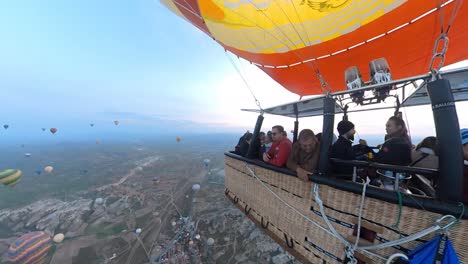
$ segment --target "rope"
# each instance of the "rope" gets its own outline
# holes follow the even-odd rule
[[[459,217],[458,216],[458,221],[456,222],[459,222],[462,218],[464,214],[465,210],[465,208],[464,203],[460,202],[459,201],[459,205],[457,205],[462,207],[462,211]]]
[[[402,196],[400,191],[399,190],[395,190],[396,193],[398,198],[398,214],[396,223],[391,226],[397,228],[398,228],[400,223],[402,211]]]
[[[245,166],[251,174],[253,176],[262,184],[265,189],[266,189],[272,194],[285,205],[301,216],[305,219],[313,224],[320,229],[331,235],[334,235],[330,231],[324,228],[320,225],[302,213],[292,206],[290,205],[280,197],[261,181],[247,164]]]
[[[361,204],[359,209],[358,218],[357,236],[356,239],[353,249],[356,250],[354,249],[358,248],[358,244],[360,236],[361,227],[362,217],[362,212],[364,205],[366,190],[367,187],[370,182],[370,180],[368,176],[366,179],[365,185],[364,183],[362,194],[361,197]]]
[[[253,24],[258,28],[262,30],[266,33],[271,36],[278,41],[283,44],[299,59],[315,72],[318,78],[321,83],[322,89],[325,93],[331,91],[331,89],[327,82],[323,78],[319,71],[309,64],[311,61],[316,63],[316,58],[309,61],[305,62],[305,60],[296,50],[291,48],[291,46],[282,39],[276,36],[267,30],[256,23],[256,22],[249,19],[237,11],[231,10],[234,13],[240,17]],[[253,5],[256,10],[261,12],[278,30],[278,31],[282,33],[287,40],[293,44],[291,45],[297,48],[293,41],[289,38],[285,32],[275,23],[273,19],[266,15],[264,11],[260,9],[250,0],[248,1]],[[326,86],[329,90],[324,90]]]
[[[255,101],[256,104],[259,108],[262,114],[264,111],[261,106],[260,102],[256,97],[246,79],[241,72],[230,56],[228,54],[226,50],[225,54],[226,56],[234,67],[241,78],[250,92]]]
[[[280,197],[273,191],[264,183],[258,177],[247,164],[245,162],[245,166],[251,175],[267,190],[276,198],[282,202],[285,205],[301,216],[309,222],[311,223],[328,234],[333,236],[333,237],[337,238],[332,232],[325,228],[320,225],[302,213],[294,207],[289,204]],[[362,250],[358,249],[370,255],[383,260],[386,260],[386,258],[379,255],[375,253],[365,250]]]
[[[330,222],[324,211],[324,208],[323,203],[319,196],[318,191],[318,184],[314,184],[314,189],[313,187],[315,201],[316,201],[319,206],[320,211],[324,220],[332,234],[339,240],[348,248],[351,248],[352,245],[339,234]]]
[[[409,236],[395,240],[376,245],[359,247],[358,246],[357,250],[369,250],[382,249],[402,244],[416,240],[422,237],[439,230],[444,230],[449,228],[457,221],[453,221],[453,219],[457,220],[454,216],[450,215],[445,215],[438,219],[437,219],[434,225],[428,228]],[[328,223],[328,219],[324,212],[323,205],[318,193],[318,186],[316,183],[314,189],[316,200],[320,201],[320,203],[318,202],[323,218]],[[443,227],[440,226],[439,223],[446,218],[452,218],[452,221]],[[348,246],[350,243],[346,241],[344,244]],[[332,233],[335,228],[331,227]],[[339,234],[336,235],[340,236]]]
[[[428,228],[409,236],[377,245],[367,246],[360,247],[359,249],[373,250],[378,249],[382,249],[399,245],[413,241],[439,230],[445,230],[449,228],[456,222],[456,218],[454,216],[450,215],[445,215],[436,220],[434,225]],[[446,219],[447,218],[451,218],[452,220],[451,222],[442,227],[438,224],[440,224],[442,220]]]
[[[294,24],[288,16],[277,0],[275,2],[278,6],[285,16],[304,45],[304,46],[308,46],[311,50],[311,42],[307,30],[304,25],[295,5],[293,1],[291,1],[292,4],[294,8],[296,14],[302,26],[304,32],[306,33],[308,44],[305,42],[301,35],[298,31]],[[318,78],[321,84],[322,91],[325,93],[331,91],[331,87],[328,84],[324,79],[319,70],[318,64],[316,60],[312,60],[312,70],[314,71]],[[313,52],[312,53],[312,57],[316,57]],[[303,60],[302,57],[301,60]],[[329,89],[324,89],[327,88]]]
[[[434,232],[441,230],[446,230],[458,221],[458,219],[451,215],[444,215],[435,221],[434,225],[412,235],[395,240],[376,245],[356,247],[358,248],[354,249],[384,260],[388,259],[368,250],[374,250],[383,249],[410,242],[418,239]],[[346,246],[347,250],[353,250],[352,245],[341,236],[331,224],[324,211],[323,203],[318,193],[318,184],[314,184],[314,196],[316,201],[319,206],[322,217],[330,230],[323,227],[308,217],[286,202],[267,186],[258,177],[249,166],[245,162],[245,166],[251,175],[266,189],[285,205],[291,209],[296,213],[323,231],[339,240]],[[440,226],[440,222],[448,218],[452,220],[443,226]]]

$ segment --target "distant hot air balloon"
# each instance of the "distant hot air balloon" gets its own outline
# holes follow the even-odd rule
[[[30,157],[31,155],[31,153],[25,153],[25,157]]]
[[[195,237],[195,239],[200,240],[201,236],[198,234],[196,234]]]
[[[103,204],[103,200],[104,202],[103,198],[99,198],[101,197],[97,198],[96,197],[95,203],[99,205]]]
[[[214,239],[210,237],[210,238],[207,239],[207,245],[210,246],[214,244],[215,242],[215,240]]]
[[[153,180],[154,185],[155,184],[159,184],[160,182],[160,178],[158,177],[154,177]]]
[[[176,141],[179,142],[181,142],[181,138],[180,137],[176,137]]]
[[[49,173],[50,173],[55,169],[51,166],[47,166],[44,168],[44,172]]]
[[[9,125],[7,124],[5,124],[3,125],[4,129],[8,129],[9,127]]]
[[[97,145],[100,144],[100,140],[96,140],[96,143]]]
[[[53,241],[56,243],[61,243],[64,239],[65,238],[64,234],[60,233],[58,234],[57,234],[53,237]]]
[[[203,163],[204,163],[205,168],[207,168],[208,167],[210,163],[210,159],[204,159]]]
[[[94,127],[94,124],[92,123],[89,125],[92,127]]]
[[[43,172],[42,171],[41,169],[37,169],[36,171],[35,169],[35,173],[38,175],[39,175]]]
[[[174,221],[170,224],[172,224],[172,226],[176,226],[178,224]]]
[[[135,232],[135,233],[139,235],[142,231],[142,229],[141,228],[137,228]]]
[[[42,131],[45,131],[46,129],[47,128],[42,128]]]
[[[20,180],[22,176],[22,174],[21,170],[13,169],[8,169],[1,172],[0,173],[0,183],[5,185],[11,187],[15,186]]]
[[[115,125],[118,125],[119,123],[118,119],[117,121],[116,119],[114,122]]]
[[[55,134],[57,132],[57,128],[50,128],[50,132],[53,134]]]
[[[45,259],[47,255],[48,251],[52,245],[52,241],[49,235],[41,230],[36,232],[32,232],[25,234],[20,237],[12,244],[10,246],[6,254],[9,261],[13,263],[23,264],[30,263],[45,263]]]
[[[200,189],[200,185],[199,184],[195,184],[192,186],[192,190],[194,191],[198,191]]]

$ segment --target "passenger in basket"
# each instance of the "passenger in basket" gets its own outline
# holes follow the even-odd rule
[[[254,148],[255,150],[252,156],[252,158],[258,159],[262,159],[263,154],[265,151],[265,138],[266,136],[264,132],[259,132],[257,141],[255,141],[255,145]]]
[[[411,155],[412,161],[411,166],[423,168],[438,169],[438,162],[439,160],[438,155],[437,138],[433,136],[424,138],[417,146],[413,149]]]
[[[352,141],[354,140],[354,136],[355,132],[354,125],[351,121],[343,120],[338,123],[337,129],[339,133],[339,136],[336,142],[332,146],[330,154],[330,158],[335,158],[345,160],[355,160],[355,154],[352,147]],[[353,165],[335,164],[331,167],[334,174],[344,174],[351,175],[353,172]]]
[[[248,152],[249,148],[250,145],[253,137],[253,134],[249,132],[245,134],[241,143],[240,144],[240,152],[239,154],[244,157],[247,157]]]
[[[268,131],[265,138],[264,142],[265,146],[265,151],[263,152],[268,152],[270,149],[272,145],[273,141],[272,132],[270,131]],[[262,157],[260,158],[263,158],[263,154],[262,152]]]
[[[464,179],[463,202],[468,205],[468,129],[465,128],[460,131],[463,148],[464,162]]]
[[[379,152],[375,154],[375,161],[379,163],[389,164],[393,165],[408,166],[411,162],[411,152],[412,146],[405,123],[401,118],[394,116],[389,118],[386,124],[386,129],[387,135],[385,136],[386,140],[385,141],[380,148]]]
[[[237,145],[236,144],[234,153],[238,155],[241,155],[240,147],[242,142],[244,142],[244,139],[246,135],[250,133],[248,129],[239,139]]]
[[[272,133],[273,143],[269,151],[263,154],[263,160],[268,163],[276,166],[281,167],[285,165],[292,148],[292,142],[288,138],[283,136],[284,127],[278,125],[273,127],[272,128]]]
[[[305,129],[300,132],[298,137],[298,141],[293,144],[291,153],[289,156],[287,163],[287,167],[291,170],[296,172],[298,177],[299,178],[305,181],[308,181],[308,174],[312,174],[315,170],[317,166],[318,161],[320,152],[320,146],[318,141],[315,135],[311,129]]]
[[[240,137],[239,141],[235,148],[235,154],[240,155],[245,157],[248,151],[253,134],[248,131],[241,137]]]

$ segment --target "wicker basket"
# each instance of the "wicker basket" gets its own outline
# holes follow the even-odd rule
[[[322,229],[311,223],[308,218],[328,230],[313,194],[313,182],[304,182],[297,178],[253,164],[247,166],[255,173],[256,178],[249,172],[244,161],[225,155],[225,179],[226,195],[253,220],[258,223],[277,241],[282,241],[288,250],[304,262],[315,263],[342,263],[346,256],[343,243]],[[374,238],[368,240],[361,238],[358,245],[371,245],[397,239],[402,236],[416,233],[433,225],[442,215],[420,209],[403,206],[401,210],[401,216],[398,227],[394,227],[398,219],[399,205],[372,198],[366,197],[362,214],[362,227],[368,230]],[[322,184],[319,188],[319,194],[325,208],[324,211],[339,234],[353,244],[356,240],[355,229],[358,219],[359,208],[361,203],[361,195],[333,188]],[[461,263],[468,263],[468,241],[464,236],[463,231],[468,229],[467,220],[462,220],[450,230],[450,239],[457,253]],[[395,247],[371,251],[382,256],[389,256],[395,253],[406,253],[418,245],[432,238],[435,234],[431,234],[426,237]],[[381,259],[359,251],[354,255],[366,263],[384,263]]]

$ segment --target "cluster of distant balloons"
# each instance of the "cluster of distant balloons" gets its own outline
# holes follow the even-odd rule
[[[55,134],[58,130],[57,128],[54,127],[49,129],[49,131],[53,134]],[[182,138],[178,136],[176,138],[176,142],[180,143],[182,140]],[[120,121],[118,120],[114,120],[113,122],[116,126],[119,125]],[[9,127],[9,125],[8,124],[4,124],[3,127],[6,131]],[[93,123],[89,123],[90,127],[94,127],[96,125]],[[42,128],[41,127],[42,131],[46,131],[48,129],[46,128]],[[101,142],[98,140],[96,140],[96,144],[98,144]]]
[[[15,186],[20,180],[22,176],[22,171],[18,169],[8,169],[0,172],[0,183],[5,185],[11,187]],[[40,175],[43,171],[50,174],[53,170],[53,166],[46,166],[43,170],[39,169],[35,170],[36,175]],[[57,134],[58,128],[53,127],[48,130],[53,134]],[[178,135],[176,138],[176,142],[179,143],[183,140]],[[120,120],[114,120],[113,122],[116,126],[120,124]],[[10,127],[8,124],[4,124],[3,127],[6,131]],[[205,162],[205,167],[208,167],[209,160],[205,158],[204,164]],[[153,179],[154,183],[157,184],[159,183],[159,179]],[[31,153],[25,153],[25,157],[31,157]],[[94,127],[96,125],[93,123],[89,123],[90,127]],[[97,145],[101,143],[100,139],[95,141]],[[42,128],[41,129],[46,132],[47,128]],[[87,174],[87,171],[83,172]]]

